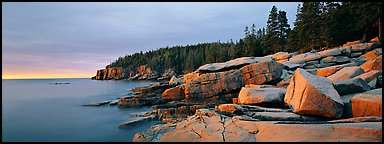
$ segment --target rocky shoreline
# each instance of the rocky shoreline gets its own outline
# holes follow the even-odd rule
[[[116,104],[120,107],[131,107],[150,106],[156,110],[142,114],[133,114],[138,118],[131,123],[127,122],[124,126],[136,123],[138,121],[156,118],[162,120],[163,124],[153,126],[149,130],[136,134],[132,141],[136,142],[155,141],[192,141],[196,142],[213,141],[223,142],[234,141],[258,142],[264,141],[359,141],[382,142],[382,52],[381,43],[373,40],[368,43],[350,42],[342,46],[320,51],[313,51],[301,54],[282,52],[262,57],[242,57],[222,63],[216,63],[203,65],[195,71],[184,75],[178,78],[173,74],[169,83],[159,83],[133,89],[131,96],[120,98]],[[106,77],[116,77],[116,75],[109,73]],[[96,78],[101,76],[98,71]]]

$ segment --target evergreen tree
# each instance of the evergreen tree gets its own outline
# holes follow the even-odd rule
[[[288,20],[286,16],[286,12],[284,11],[279,11],[278,18],[278,31],[279,43],[278,50],[280,51],[284,51],[287,43],[287,38],[289,33],[291,29],[290,30],[290,25],[288,24]]]
[[[273,6],[270,12],[267,23],[267,33],[265,41],[265,45],[267,49],[268,53],[272,53],[277,52],[278,44],[279,46],[278,37],[278,28],[279,30],[278,23],[278,18],[277,7]]]

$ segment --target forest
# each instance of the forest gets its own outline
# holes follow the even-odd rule
[[[146,65],[159,72],[163,71],[170,68],[179,74],[187,73],[193,71],[202,65],[210,63],[224,62],[235,58],[253,56],[258,57],[282,51],[289,52],[305,52],[313,50],[324,49],[339,46],[349,41],[359,40],[363,42],[378,36],[381,43],[381,36],[382,2],[303,2],[297,6],[296,19],[295,18],[293,29],[291,29],[285,11],[279,9],[275,6],[273,6],[268,16],[266,28],[256,28],[254,24],[251,26],[246,26],[244,32],[244,38],[234,41],[232,39],[225,42],[219,42],[201,43],[192,45],[167,47],[123,56],[106,66],[106,68],[113,67],[119,67],[126,68],[130,66],[136,67],[142,65]]]

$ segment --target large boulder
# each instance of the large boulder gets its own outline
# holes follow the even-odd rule
[[[240,58],[239,58],[222,63],[218,63],[206,64],[200,67],[196,70],[196,72],[201,73],[213,72],[222,71],[233,69],[236,69],[248,64],[257,63],[264,61],[272,60],[271,58],[267,57],[242,57]]]
[[[367,82],[360,78],[353,78],[351,79],[343,80],[335,82],[334,85],[335,90],[339,93],[339,95],[351,94],[352,93],[362,92],[370,90],[370,87]]]
[[[355,66],[351,66],[353,67],[345,67],[333,74],[327,77],[331,82],[336,82],[338,81],[352,78],[361,74],[364,73],[363,69],[359,68],[361,67]]]
[[[381,116],[382,110],[382,88],[379,88],[361,93],[357,93],[345,95],[341,96],[342,99],[344,103],[344,108],[343,117],[350,118],[350,117],[371,116]],[[354,99],[353,101],[351,100]]]
[[[380,88],[381,89],[377,89],[365,92],[365,93],[358,94],[352,97],[351,99],[352,113],[353,117],[372,116],[378,116],[382,117],[382,89]]]
[[[286,90],[285,88],[249,88],[243,87],[240,92],[238,98],[238,102],[241,104],[251,104],[270,103],[282,103],[283,101]]]
[[[265,61],[257,63],[250,64],[243,67],[237,70],[223,71],[225,72],[207,73],[201,74],[199,77],[194,79],[191,84],[185,84],[185,90],[186,98],[190,100],[204,100],[211,97],[224,94],[231,93],[238,91],[244,86],[248,84],[262,84],[268,82],[272,82],[278,79],[281,75],[284,66],[276,61],[271,60],[269,61]],[[229,101],[233,100],[231,97]]]
[[[304,70],[305,69],[298,68],[295,72],[294,76],[291,79],[289,86],[287,87],[287,91],[284,98],[284,102],[292,108],[294,113],[300,114],[311,115],[317,115],[332,118],[337,118],[342,116],[343,110],[343,103],[341,98],[337,91],[333,87],[332,83],[326,78],[313,75]]]

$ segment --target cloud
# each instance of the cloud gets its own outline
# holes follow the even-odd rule
[[[289,22],[293,24],[297,3],[235,3],[231,2],[219,3],[140,3],[68,3],[8,3],[2,3],[2,32],[3,69],[5,64],[17,66],[21,72],[24,65],[33,67],[41,67],[60,70],[78,69],[85,72],[94,71],[103,67],[119,57],[141,51],[145,51],[168,46],[192,44],[217,41],[238,40],[244,36],[243,31],[245,26],[255,24],[257,28],[265,27],[269,11],[274,4],[281,10],[287,11]],[[5,71],[11,73],[15,71]]]

